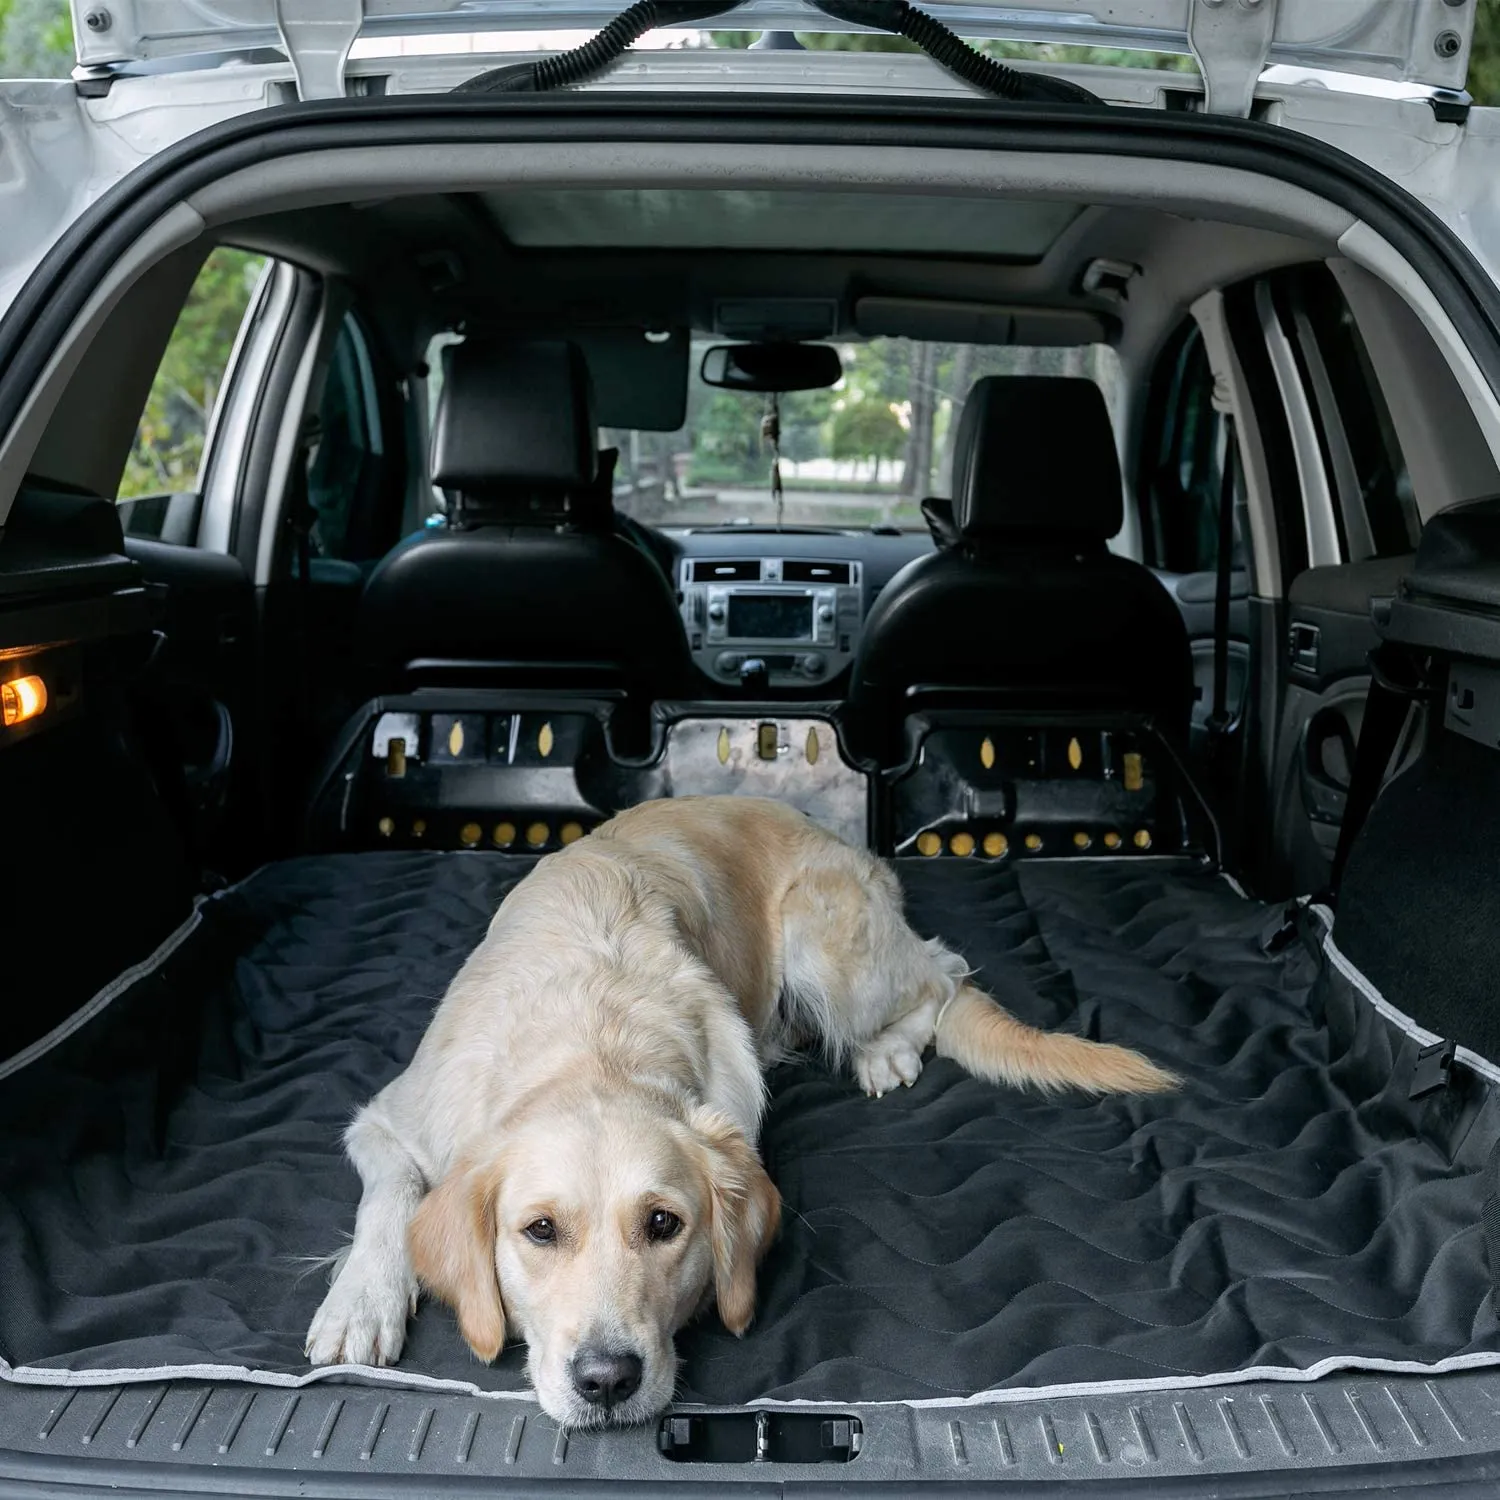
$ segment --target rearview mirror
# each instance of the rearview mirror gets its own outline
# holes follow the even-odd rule
[[[827,388],[836,385],[843,375],[841,362],[836,348],[825,344],[776,343],[747,344],[711,346],[704,354],[700,377],[709,386],[741,391],[779,393]]]

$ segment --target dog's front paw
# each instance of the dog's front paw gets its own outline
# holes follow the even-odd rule
[[[865,1093],[877,1097],[902,1085],[911,1086],[921,1074],[923,1064],[920,1053],[907,1038],[889,1029],[877,1035],[858,1049],[855,1060],[856,1077]]]
[[[385,1365],[396,1363],[403,1346],[407,1318],[416,1308],[416,1283],[398,1278],[372,1278],[359,1275],[356,1267],[345,1266],[310,1324],[304,1350],[312,1365],[348,1364]]]

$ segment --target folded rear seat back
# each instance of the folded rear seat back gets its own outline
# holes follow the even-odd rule
[[[1495,984],[1500,888],[1500,496],[1454,506],[1428,523],[1410,572],[1391,600],[1375,603],[1375,623],[1384,644],[1381,660],[1392,662],[1430,710],[1423,753],[1379,797],[1351,848],[1341,887],[1334,941],[1373,983],[1424,1026],[1491,1059],[1500,1058],[1500,993]]]
[[[1383,679],[1389,726],[1393,685],[1427,708],[1426,737],[1420,754],[1381,794],[1349,845],[1332,940],[1382,994],[1437,1038],[1422,1045],[1413,1061],[1412,1093],[1443,1087],[1448,1071],[1432,1069],[1459,1046],[1479,1068],[1500,1058],[1500,990],[1495,980],[1500,931],[1500,496],[1455,505],[1428,522],[1412,567],[1390,601],[1377,601],[1373,616],[1383,644],[1372,663]],[[1491,1284],[1500,1295],[1500,1145],[1498,1141],[1489,1156],[1482,1222]],[[1384,745],[1359,746],[1364,771],[1373,771],[1392,735],[1388,729]]]

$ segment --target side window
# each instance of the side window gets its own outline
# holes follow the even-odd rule
[[[340,327],[323,388],[307,465],[307,498],[312,512],[310,542],[313,557],[358,562],[372,561],[383,553],[388,542],[382,522],[386,445],[370,344],[355,315],[350,313]]]
[[[1172,574],[1212,573],[1218,566],[1219,510],[1222,498],[1223,419],[1213,406],[1214,381],[1202,335],[1195,323],[1184,323],[1158,360],[1147,402],[1147,428],[1142,445],[1142,470],[1137,488],[1141,510],[1144,559],[1148,565]],[[1236,516],[1233,567],[1243,567],[1243,550]]]
[[[1350,562],[1403,555],[1414,550],[1420,535],[1420,518],[1408,471],[1381,388],[1356,322],[1334,275],[1323,265],[1297,267],[1276,277],[1274,289],[1282,319],[1298,353],[1298,365],[1319,425],[1319,440],[1332,494],[1337,497],[1336,519],[1343,557]]]
[[[198,505],[197,494],[218,403],[238,337],[267,258],[221,246],[209,254],[195,280],[177,320],[156,373],[117,492],[122,523],[128,534],[191,544],[196,534]]]

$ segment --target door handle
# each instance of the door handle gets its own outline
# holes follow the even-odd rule
[[[1319,671],[1321,629],[1316,625],[1304,622],[1295,622],[1289,628],[1289,650],[1291,667],[1315,675]]]

